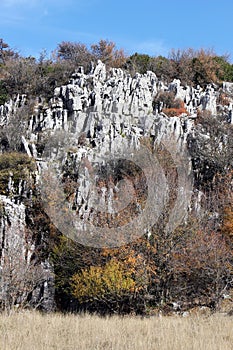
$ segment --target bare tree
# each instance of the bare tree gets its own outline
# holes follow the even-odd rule
[[[19,229],[17,233],[14,234],[14,239],[9,240],[7,237],[3,243],[4,247],[1,252],[0,292],[0,308],[9,312],[15,308],[23,308],[31,306],[33,300],[34,298],[34,306],[40,307],[43,303],[43,296],[35,296],[36,289],[48,279],[48,276],[42,264],[38,259],[37,254],[32,242],[31,243],[32,234],[27,231],[27,240],[25,236],[25,231]]]
[[[93,44],[91,47],[93,56],[97,59],[101,60],[104,63],[109,67],[114,67],[118,68],[123,66],[123,65],[126,61],[126,55],[123,50],[124,49],[116,49],[116,44],[113,42],[106,40],[101,39],[98,44]]]

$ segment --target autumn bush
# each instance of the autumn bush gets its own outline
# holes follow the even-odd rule
[[[170,117],[179,116],[184,113],[187,115],[188,114],[189,114],[184,105],[184,102],[180,99],[175,97],[175,96],[174,92],[170,91],[160,91],[155,97],[153,101],[153,108],[159,112],[163,112],[164,113],[168,116]]]
[[[111,41],[102,39],[96,44],[91,45],[91,52],[95,59],[100,60],[104,63],[105,63],[107,67],[111,67],[118,68],[123,67],[126,61],[127,56],[123,49],[117,49],[115,43]]]
[[[77,311],[85,310],[91,312],[97,312],[101,314],[124,313],[145,313],[145,305],[144,296],[147,292],[147,288],[150,278],[155,272],[154,262],[148,258],[152,255],[153,248],[148,241],[142,239],[135,243],[113,249],[97,249],[84,247],[61,236],[60,242],[55,245],[52,255],[56,274],[56,299],[60,305],[59,300],[63,300],[63,307]]]
[[[163,107],[162,112],[165,114],[169,117],[173,117],[182,115],[183,114],[187,115],[189,114],[187,110],[184,106],[184,103],[182,102],[180,102],[180,106],[176,108],[172,107],[174,108],[164,108]]]
[[[89,303],[89,305],[100,312],[104,309],[104,311],[123,313],[126,308],[130,311],[130,304],[129,306],[130,299],[135,299],[136,290],[143,286],[137,286],[130,269],[126,269],[126,264],[113,259],[105,264],[107,265],[101,267],[97,266],[91,266],[90,268],[82,270],[77,274],[74,275],[72,279],[73,295],[81,304],[85,304]]]
[[[222,227],[222,231],[232,242],[233,245],[233,208],[231,204],[224,209],[223,223]]]
[[[175,96],[174,92],[168,91],[161,91],[154,97],[153,104],[153,105],[155,109],[157,108],[160,112],[162,109],[163,108],[167,108],[178,107],[176,106],[178,105],[174,106],[175,100]]]
[[[233,260],[233,253],[225,240],[220,233],[197,231],[194,235],[189,236],[180,244],[178,244],[172,252],[171,259],[169,263],[170,271],[172,271],[171,277],[171,298],[178,300],[184,300],[188,305],[196,304],[217,307],[221,299],[224,292],[232,286],[233,270],[232,262]]]

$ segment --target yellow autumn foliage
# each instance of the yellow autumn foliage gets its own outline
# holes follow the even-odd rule
[[[126,269],[123,263],[113,258],[104,266],[92,266],[83,270],[72,277],[72,284],[73,296],[81,302],[85,302],[97,300],[102,300],[109,296],[113,296],[120,297],[126,294],[133,293],[136,289],[136,283],[132,276],[132,272]]]

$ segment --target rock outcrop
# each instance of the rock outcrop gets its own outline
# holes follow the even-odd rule
[[[78,68],[71,77],[68,84],[55,89],[53,98],[47,103],[38,97],[34,111],[24,123],[25,131],[21,138],[22,146],[27,155],[37,161],[36,184],[48,162],[48,156],[62,176],[74,180],[78,188],[71,193],[72,197],[69,203],[69,208],[74,208],[80,216],[97,220],[93,213],[93,200],[91,182],[93,166],[98,163],[104,168],[109,161],[109,155],[114,158],[123,151],[126,156],[128,151],[140,149],[143,139],[148,139],[153,148],[162,143],[166,146],[170,140],[170,146],[177,145],[174,152],[167,145],[171,160],[178,166],[175,161],[182,159],[176,156],[189,149],[192,140],[197,138],[198,115],[204,111],[208,111],[211,116],[218,119],[220,112],[223,122],[227,125],[233,123],[232,110],[233,103],[232,94],[232,84],[224,83],[222,91],[228,94],[228,103],[223,105],[219,102],[220,90],[215,86],[209,85],[205,88],[197,87],[181,86],[180,80],[175,80],[167,86],[157,78],[153,72],[148,72],[144,75],[138,74],[132,77],[121,69],[111,69],[107,72],[104,64],[99,61],[89,74],[84,74],[83,68]],[[36,248],[34,239],[27,241],[27,224],[25,214],[27,204],[23,201],[24,190],[19,196],[1,196],[2,218],[0,230],[1,258],[2,276],[7,269],[6,265],[6,254],[16,249],[23,263],[20,269],[27,272],[29,266],[33,265],[33,252]],[[34,281],[33,290],[30,297],[36,305],[42,297],[45,309],[51,309],[53,304],[53,271],[48,260],[44,259],[35,265],[39,280]],[[155,105],[154,100],[159,92],[173,92],[176,98],[183,101],[186,113],[173,117],[169,117],[163,113],[161,105]],[[26,104],[26,96],[20,96],[0,107],[0,124],[3,130],[5,126],[9,124],[13,117],[17,118],[17,112]],[[181,180],[179,193],[175,194],[178,201],[182,202],[178,212],[192,209],[184,208],[189,201],[194,209],[199,207],[200,191],[196,189],[193,204],[188,200],[183,202],[180,199],[185,197],[185,191],[191,192],[190,186],[185,187]],[[113,203],[114,191],[120,191],[115,184],[109,191],[109,184],[104,183],[99,187],[102,197],[106,199],[108,194],[108,203],[106,209],[109,213],[114,212]],[[178,171],[184,171],[187,177],[191,176],[192,156],[185,154],[185,166]],[[164,180],[166,186],[161,190],[169,197],[169,184]],[[18,295],[13,303],[20,303],[24,296]],[[3,283],[1,298],[7,291],[7,286]],[[62,158],[59,165],[54,160]],[[65,147],[65,152],[60,150],[61,145]],[[172,212],[173,221],[177,212]],[[76,175],[69,169],[76,169]],[[229,140],[223,140],[227,146]],[[208,134],[202,136],[208,139]],[[102,178],[99,173],[98,180]],[[44,157],[45,152],[49,153]]]

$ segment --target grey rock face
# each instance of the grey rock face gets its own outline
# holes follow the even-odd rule
[[[59,170],[61,174],[70,169],[75,169],[78,175],[76,181],[78,189],[72,194],[72,199],[69,203],[69,207],[75,207],[78,214],[83,217],[91,218],[94,200],[92,194],[93,169],[96,163],[106,166],[110,156],[114,157],[124,151],[133,152],[140,149],[142,140],[146,138],[150,140],[153,147],[169,140],[171,145],[175,145],[174,152],[168,149],[172,157],[177,161],[187,148],[190,136],[195,137],[195,120],[199,111],[209,110],[212,116],[217,115],[219,106],[217,102],[219,93],[215,86],[208,86],[204,89],[200,87],[183,87],[177,78],[167,86],[157,78],[153,72],[148,72],[144,75],[138,74],[132,77],[121,69],[111,69],[108,73],[104,64],[99,61],[89,74],[85,74],[80,68],[72,75],[68,84],[55,89],[53,98],[46,104],[38,99],[33,113],[28,121],[26,133],[21,136],[23,146],[26,153],[37,160],[38,171],[36,175],[38,180],[49,162],[48,158],[53,161],[53,166]],[[33,266],[33,252],[36,247],[33,240],[27,242],[27,225],[25,219],[25,205],[20,198],[17,202],[2,195],[1,199],[3,211],[0,233],[2,277],[7,269],[5,258],[10,251],[16,250],[23,263],[19,268],[22,274],[28,274],[31,268],[35,268],[39,281],[34,281],[31,299],[35,305],[41,301],[45,309],[50,310],[53,306],[53,299],[54,287],[52,267],[47,259]],[[154,107],[154,99],[160,91],[167,92],[173,92],[175,96],[183,101],[187,112],[180,116],[170,117]],[[10,116],[15,114],[20,106],[24,105],[26,96],[19,97],[0,107],[0,125],[4,126],[8,123]],[[112,204],[113,196],[120,189],[104,185],[100,189],[100,202],[103,206],[107,203],[107,208],[110,213],[115,212]],[[187,202],[181,200],[185,192],[192,191],[181,181],[178,197],[180,204],[179,213],[186,210],[185,206]],[[233,99],[228,106],[223,107],[223,114],[227,116],[228,123],[232,123],[232,111]],[[191,159],[188,154],[185,165],[187,175],[191,174]],[[199,208],[201,192],[195,191],[194,207]],[[6,300],[7,282],[2,280],[2,298]],[[46,162],[40,149],[39,144],[43,144],[48,153]],[[26,297],[21,294],[15,297],[14,303],[20,303]],[[232,84],[225,83],[222,90],[232,92]],[[168,186],[164,186],[163,191],[166,197]],[[173,220],[177,213],[173,212],[171,216]],[[10,176],[8,185],[12,188]],[[60,165],[55,162],[60,159]],[[61,150],[63,144],[65,151]]]

